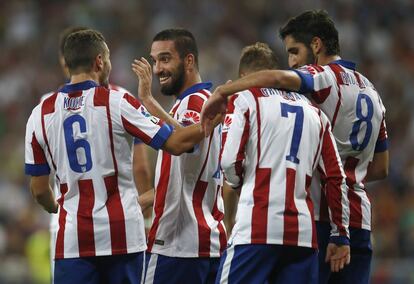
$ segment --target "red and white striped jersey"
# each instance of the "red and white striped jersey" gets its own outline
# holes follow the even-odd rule
[[[226,246],[226,235],[223,221],[224,213],[224,207],[222,197],[222,185],[223,179],[219,165],[219,156],[221,144],[221,128],[217,126],[213,133],[208,137],[204,139],[190,153],[185,153],[180,156],[173,156],[163,151],[159,151],[155,175],[155,191],[154,218],[148,239],[148,252],[155,253],[172,257],[219,257]],[[201,109],[203,105],[210,95],[211,83],[199,83],[191,87],[181,94],[172,108],[170,114],[184,126],[199,122]]]
[[[149,114],[134,97],[128,94],[99,87],[92,80],[66,86],[46,98],[33,110],[26,127],[25,152],[26,174],[34,176],[49,175],[52,168],[59,191],[57,197],[59,205],[59,228],[56,236],[55,259],[131,253],[146,250],[146,244],[143,219],[137,200],[137,193],[132,174],[132,141],[134,135],[158,150],[172,133],[172,129],[166,124]]]
[[[234,188],[242,187],[236,217],[236,223],[233,229],[230,244],[277,244],[317,248],[317,243],[312,204],[309,191],[313,171],[318,165],[327,176],[327,189],[328,203],[332,216],[332,237],[343,238],[348,237],[349,205],[346,196],[347,189],[344,175],[331,131],[329,121],[321,111],[310,105],[309,101],[302,95],[269,88],[253,88],[238,94],[234,101],[234,111],[223,152],[221,164],[228,183]]]
[[[49,228],[52,240],[53,238],[54,240],[57,231],[59,227],[58,219],[59,219],[58,214],[50,214],[50,221]],[[116,85],[110,84],[109,83],[108,89],[130,94],[131,93],[124,88]],[[55,197],[59,195],[60,195],[59,183],[55,183],[57,182],[55,180],[53,184],[53,189]],[[40,102],[41,102],[50,96],[54,94],[54,92],[49,92],[41,96]],[[54,248],[51,249],[54,250]]]
[[[369,198],[365,190],[364,180],[366,176],[368,167],[373,158],[374,153],[387,150],[387,135],[385,123],[385,108],[378,93],[371,82],[355,70],[355,63],[343,60],[339,60],[325,66],[307,65],[296,71],[302,79],[302,93],[310,93],[313,99],[327,116],[331,122],[332,129],[347,178],[347,184],[349,188],[348,196],[350,203],[350,227],[371,230],[371,206]],[[320,181],[316,180],[313,182],[312,197],[315,203],[315,218],[323,221],[327,221],[325,197],[321,193]]]

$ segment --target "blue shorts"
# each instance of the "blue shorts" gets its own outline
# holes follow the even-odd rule
[[[102,256],[78,258],[59,259],[55,260],[54,283],[57,284],[71,284],[75,283],[80,284],[94,284],[127,283],[140,284],[142,279],[144,260],[144,252],[135,253],[109,256]]]
[[[157,254],[148,254],[146,256],[146,263],[145,284],[156,283],[162,284],[166,283],[171,284],[175,283],[179,284],[208,283],[214,283],[220,262],[220,258],[194,258],[170,257]]]
[[[328,283],[345,283],[356,284],[369,283],[370,271],[372,256],[372,248],[370,236],[371,232],[364,229],[358,229],[350,227],[351,263],[338,273],[331,273],[330,264],[325,262],[326,250],[329,240],[330,232],[331,228],[329,222],[316,222],[317,234],[319,250],[319,283],[323,284]]]
[[[297,283],[316,284],[318,280],[318,268],[317,253],[316,249],[301,247],[288,246],[264,244],[250,244],[248,245],[238,245],[232,246],[227,249],[222,257],[216,283]]]

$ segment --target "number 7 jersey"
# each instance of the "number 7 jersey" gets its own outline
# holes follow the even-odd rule
[[[370,163],[373,159],[374,153],[387,151],[387,135],[385,123],[385,108],[377,91],[369,80],[355,70],[355,63],[343,60],[337,60],[325,66],[313,65],[307,65],[295,71],[302,78],[301,93],[310,93],[312,98],[331,121],[332,129],[347,178],[347,184],[349,188],[348,196],[350,203],[350,227],[371,230],[371,206],[369,198],[365,190],[364,180]],[[326,221],[327,213],[323,194],[315,188],[312,192],[315,205],[315,218],[322,221]],[[320,188],[316,181],[313,185]]]
[[[55,259],[132,253],[145,250],[146,246],[143,219],[137,200],[137,193],[132,174],[132,157],[133,135],[156,149],[160,149],[172,131],[170,127],[148,113],[135,98],[126,93],[99,87],[91,80],[76,84],[66,85],[58,92],[46,98],[33,110],[26,127],[25,152],[26,174],[33,176],[44,176],[54,172],[56,185],[60,190],[56,197],[59,204],[59,224],[55,247]]]

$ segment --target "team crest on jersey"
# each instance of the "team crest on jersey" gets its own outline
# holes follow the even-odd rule
[[[226,114],[223,125],[223,129],[222,131],[223,133],[228,132],[229,129],[232,122],[232,120],[233,114]]]
[[[188,112],[184,113],[183,118],[182,120],[183,124],[187,124],[198,123],[200,122],[200,117],[198,113],[193,111],[186,111]]]
[[[64,103],[63,105],[64,109],[69,110],[77,110],[84,106],[85,101],[84,100],[84,96],[80,96],[78,97],[64,97]]]

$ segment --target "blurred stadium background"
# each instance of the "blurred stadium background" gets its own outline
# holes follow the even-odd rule
[[[130,68],[130,63],[135,57],[148,55],[153,35],[161,29],[178,26],[187,28],[193,32],[198,42],[200,57],[200,68],[203,79],[217,84],[236,78],[240,52],[243,46],[259,41],[267,42],[277,51],[282,66],[286,67],[287,61],[281,40],[277,36],[277,29],[290,17],[308,9],[322,8],[327,10],[335,21],[340,34],[342,57],[356,62],[359,68],[377,87],[387,108],[386,116],[390,141],[391,165],[389,179],[369,185],[374,213],[374,259],[372,272],[372,283],[414,283],[414,116],[411,110],[414,104],[414,1],[408,0],[334,0],[291,0],[287,1],[251,0],[210,1],[150,0],[106,0],[72,1],[20,0],[12,1],[0,0],[0,230],[0,283],[49,283],[48,250],[48,215],[42,212],[29,195],[28,180],[24,175],[24,138],[25,124],[31,110],[43,94],[57,88],[64,80],[59,67],[57,55],[59,32],[70,25],[80,25],[94,28],[103,32],[109,45],[113,67],[110,81],[127,88],[135,94],[137,82]],[[164,99],[163,102],[167,108],[172,102]]]

